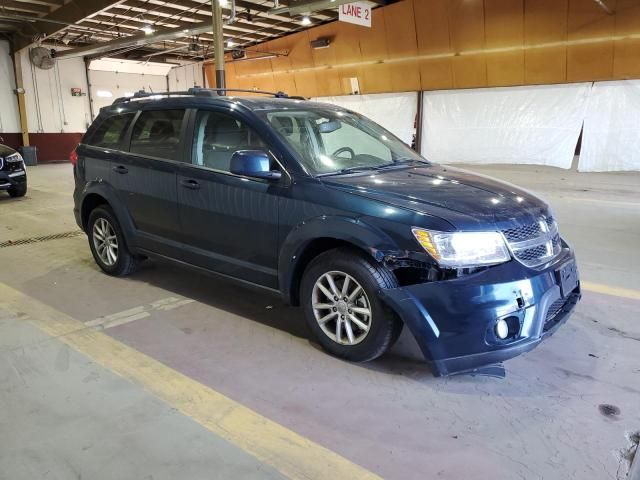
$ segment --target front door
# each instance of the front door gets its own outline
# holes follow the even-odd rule
[[[178,206],[186,262],[247,281],[277,289],[278,199],[284,184],[238,176],[230,173],[231,156],[238,150],[268,150],[266,145],[244,121],[230,114],[217,111],[200,110],[194,118],[192,164],[182,164],[178,179]]]
[[[157,110],[142,111],[135,121],[132,131],[129,152],[118,155],[112,162],[111,180],[120,198],[126,207],[136,229],[136,239],[139,247],[164,255],[175,257],[181,240],[177,206],[177,172],[183,151],[183,121],[185,109]]]

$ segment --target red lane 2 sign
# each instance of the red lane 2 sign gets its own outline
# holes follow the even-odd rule
[[[366,2],[355,2],[339,6],[339,20],[342,21],[368,27],[371,27],[372,11],[370,4]]]

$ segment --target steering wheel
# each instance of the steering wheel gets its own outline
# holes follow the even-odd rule
[[[337,150],[330,156],[335,157],[341,154],[342,153],[346,152],[350,153],[352,160],[356,155],[353,149],[349,147],[342,147]]]

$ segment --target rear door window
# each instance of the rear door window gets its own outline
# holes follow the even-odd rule
[[[177,160],[183,119],[185,112],[184,110],[154,110],[152,111],[143,111],[138,118],[134,126],[131,138],[130,148],[130,152],[141,155],[172,160]]]
[[[118,149],[122,149],[122,145],[125,139],[129,126],[135,115],[135,112],[120,115],[116,115],[106,118],[98,127],[86,142],[89,145],[103,148]]]

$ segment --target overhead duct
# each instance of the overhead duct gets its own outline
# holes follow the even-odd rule
[[[307,0],[305,1],[299,1],[286,6],[273,8],[267,12],[270,14],[276,15],[284,13],[295,14],[293,15],[300,14],[309,13],[320,10],[332,9],[344,4],[353,3],[355,0]]]
[[[155,33],[134,35],[117,39],[110,41],[62,51],[56,53],[56,58],[64,58],[90,56],[97,56],[101,54],[124,48],[145,46],[144,45],[166,41],[182,37],[195,35],[210,32],[213,25],[211,21],[204,22],[193,24],[187,28],[183,27],[168,29],[157,30]]]

